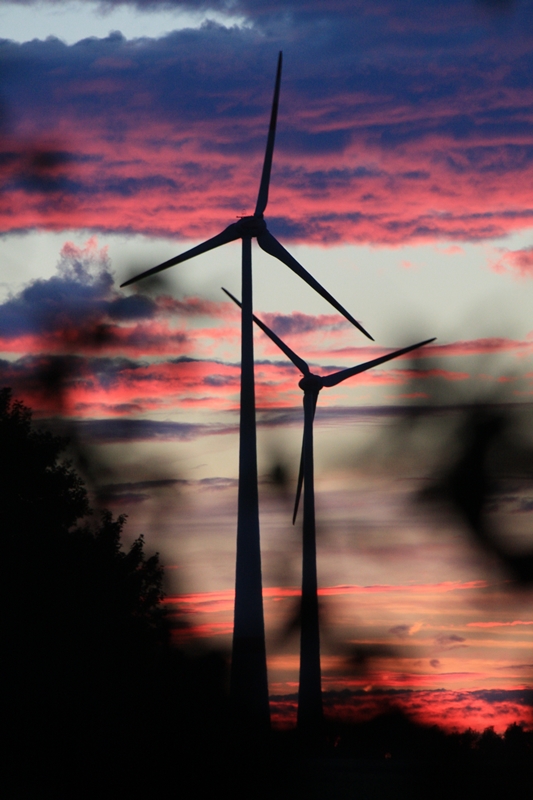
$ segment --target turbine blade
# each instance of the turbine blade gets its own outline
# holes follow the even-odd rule
[[[257,240],[259,245],[263,250],[284,263],[325,299],[366,336],[373,341],[373,337],[348,313],[338,301],[313,278],[275,238],[267,229],[257,236]]]
[[[282,62],[282,53],[280,50],[278,58],[277,72],[276,76],[270,123],[260,186],[254,216],[262,216],[267,205],[273,153],[278,110],[280,85]]]
[[[295,353],[264,323],[253,314],[253,320],[292,362],[302,373],[304,375],[309,374],[309,368],[306,362]],[[242,304],[228,291],[223,286],[222,289],[238,306],[242,308]]]
[[[178,264],[217,247],[235,240],[241,238],[241,229],[238,223],[233,223],[220,233],[204,242],[177,256],[134,277],[121,284],[121,288],[125,287],[145,278]]]
[[[304,468],[305,452],[306,446],[310,446],[306,443],[305,432],[306,428],[304,422],[304,431],[301,454],[297,488],[294,507],[292,524],[294,525],[296,520],[302,488],[304,480]],[[311,423],[313,423],[315,415],[318,396],[318,393],[314,393],[313,398],[312,418]]]
[[[322,378],[322,383],[324,387],[330,387],[335,386],[350,377],[365,371],[423,346],[434,341],[436,337],[415,344],[357,366],[352,367]]]
[[[302,443],[301,455],[300,462],[297,486],[294,509],[293,514],[292,524],[294,525],[296,521],[299,505],[303,483],[304,475],[304,461],[305,439],[305,431],[304,436]]]

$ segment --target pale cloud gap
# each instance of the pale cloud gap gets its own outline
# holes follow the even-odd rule
[[[103,418],[90,431],[95,438],[186,438],[233,429],[233,420],[217,429],[166,425],[154,426],[132,420],[122,426],[113,426],[110,417],[130,417],[154,410],[169,412],[178,406],[201,405],[234,409],[238,406],[239,364],[201,355],[202,346],[209,351],[210,343],[235,338],[237,329],[228,328],[227,321],[235,322],[236,308],[225,302],[215,303],[196,298],[176,299],[164,294],[124,294],[116,288],[107,250],[93,238],[80,247],[67,241],[62,248],[55,273],[51,277],[34,280],[0,304],[0,349],[7,357],[0,359],[0,384],[10,386],[40,417],[58,413],[81,419],[94,416]],[[277,394],[288,392],[286,397],[271,396],[267,406],[278,400],[286,407],[297,390],[291,365],[280,361],[258,360],[257,379],[259,404],[266,402],[263,389],[276,386]],[[318,328],[335,333],[343,327],[334,315],[311,316],[296,313],[292,315],[270,315],[277,328],[302,336]],[[396,383],[409,378],[408,371],[395,370],[388,379]],[[216,322],[216,327],[197,327],[204,317]],[[370,379],[379,383],[382,379],[377,372]]]
[[[239,362],[217,357],[217,342],[238,347],[237,311],[231,303],[153,293],[124,294],[116,288],[108,251],[93,238],[80,247],[67,241],[61,250],[55,275],[34,280],[0,303],[0,384],[9,387],[41,417],[67,416],[84,422],[79,435],[93,435],[98,441],[134,439],[179,439],[233,432],[239,397]],[[400,404],[405,395],[416,400],[418,413],[440,413],[429,405],[432,394],[440,386],[470,383],[471,371],[447,368],[433,361],[420,367],[409,361],[362,373],[354,384],[378,390],[382,387],[412,388],[387,405],[368,405],[348,408],[339,403],[341,396],[327,395],[316,420],[322,425],[343,419],[364,420],[409,414],[411,407]],[[337,348],[347,326],[334,315],[272,314],[258,312],[278,331],[296,341],[295,347],[311,333],[321,330],[320,351],[314,350],[313,368],[324,374],[345,367],[332,357],[338,354],[364,362],[384,352],[380,347]],[[258,423],[266,428],[301,423],[301,394],[297,386],[299,374],[285,359],[257,359],[256,370]],[[531,350],[531,343],[499,339],[483,340],[431,347],[417,357],[462,356],[502,350]],[[177,409],[206,408],[230,415],[216,428],[148,422],[138,418],[147,413],[171,414]],[[112,418],[122,418],[125,424],[115,426]],[[96,418],[92,430],[89,419]]]
[[[488,17],[500,21],[503,14],[508,16],[517,11],[516,4],[509,0],[478,0],[474,2],[461,2],[453,0],[437,4],[428,4],[418,0],[397,0],[393,3],[387,0],[379,0],[370,7],[362,0],[338,0],[334,3],[326,3],[314,0],[235,0],[78,0],[79,7],[95,8],[103,13],[115,8],[132,7],[141,12],[154,12],[158,10],[171,10],[213,12],[230,17],[239,14],[260,24],[268,22],[277,15],[282,25],[285,16],[289,22],[314,21],[324,19],[326,14],[346,18],[371,19],[377,16],[376,27],[381,23],[386,29],[395,30],[402,21],[411,33],[426,30],[435,33],[451,27],[465,27],[474,23],[482,24]],[[37,5],[59,6],[68,5],[71,0],[9,0],[12,5],[28,6]],[[384,26],[380,18],[386,11],[389,18]]]

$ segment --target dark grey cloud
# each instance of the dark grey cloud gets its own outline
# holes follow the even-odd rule
[[[409,23],[414,40],[420,31],[435,30],[453,23],[459,27],[473,19],[500,18],[502,14],[519,13],[523,4],[515,0],[451,0],[435,3],[425,3],[420,0],[377,0],[370,6],[363,0],[338,0],[328,3],[323,0],[254,0],[99,0],[99,7],[104,10],[128,5],[141,11],[171,10],[215,12],[233,17],[241,14],[249,20],[265,24],[272,19],[278,19],[278,25],[323,19],[328,16],[361,19],[378,17],[375,26],[379,25],[381,15],[387,15],[387,26],[393,29],[402,21]],[[30,5],[42,4],[43,0],[10,0],[13,4]],[[67,4],[68,0],[47,0],[50,5]],[[96,0],[77,0],[93,7]]]
[[[176,493],[186,488],[191,488],[210,491],[215,490],[236,489],[239,483],[236,479],[217,477],[196,480],[171,478],[118,483],[104,484],[98,487],[98,497],[101,503],[106,504],[134,505],[147,501],[155,495],[160,496],[162,492]]]
[[[95,240],[91,240],[82,248],[67,242],[63,247],[55,275],[49,278],[34,280],[0,304],[0,345],[9,351],[11,342],[22,337],[33,337],[33,343],[27,345],[28,351],[41,349],[45,352],[94,352],[104,348],[126,352],[142,350],[143,346],[153,349],[156,344],[163,346],[172,341],[178,348],[188,341],[187,334],[178,327],[163,331],[139,324],[171,317],[211,315],[219,313],[219,304],[195,298],[175,299],[165,294],[153,297],[141,293],[126,295],[115,287],[111,266],[105,248],[98,250]],[[27,359],[12,365],[14,370],[27,368],[31,362]],[[72,357],[69,362],[79,374],[81,362]],[[123,369],[126,362],[114,359],[113,363]],[[100,361],[106,371],[111,362]],[[128,362],[128,369],[134,369],[133,362]]]
[[[227,426],[220,424],[199,424],[129,418],[122,419],[113,417],[104,419],[89,419],[76,421],[75,428],[77,434],[82,441],[105,443],[141,441],[190,441],[205,435],[212,435],[234,433],[238,432],[238,424]],[[64,423],[59,420],[43,418],[39,421],[39,425],[60,433],[64,428]],[[68,422],[71,427],[73,422]]]
[[[154,114],[169,121],[200,120],[222,109],[232,135],[212,147],[251,151],[264,146],[262,130],[255,138],[238,123],[264,113],[264,102],[270,95],[275,48],[285,48],[284,104],[296,101],[303,108],[323,97],[366,93],[358,98],[368,139],[387,148],[397,146],[414,137],[421,138],[445,125],[458,141],[468,141],[474,133],[506,131],[514,124],[519,135],[524,121],[509,108],[487,106],[477,119],[467,107],[438,120],[428,111],[438,100],[455,101],[459,88],[463,93],[490,81],[498,63],[494,48],[499,47],[499,59],[505,54],[506,39],[528,40],[518,18],[511,32],[488,28],[475,13],[465,14],[465,0],[452,0],[436,5],[423,2],[393,3],[382,0],[382,4],[354,3],[283,3],[284,19],[289,20],[290,36],[278,20],[278,35],[266,40],[253,28],[231,29],[212,24],[196,30],[177,31],[158,40],[127,41],[116,32],[105,39],[90,38],[70,47],[58,40],[34,41],[20,45],[3,41],[1,51],[4,70],[3,96],[12,120],[49,108],[51,99],[60,114],[63,107],[83,120],[100,113],[108,102],[107,131],[110,141],[124,135],[133,92],[139,117]],[[279,146],[287,152],[341,152],[354,135],[349,109],[334,103],[329,110],[329,130],[310,131],[298,124],[279,129]],[[380,173],[373,166],[359,165],[323,173],[294,174],[292,179],[317,189],[327,183]],[[516,88],[528,73],[531,60],[517,52],[507,66],[505,86]],[[381,112],[390,97],[419,108],[415,119],[405,115],[393,125]],[[231,9],[248,11],[259,24],[267,12],[279,13],[278,3],[230,3]],[[128,195],[150,187],[133,177],[114,186],[101,174],[101,189]],[[318,40],[298,23],[299,17],[326,22],[326,31]],[[152,185],[180,190],[175,175],[151,175]],[[99,158],[95,153],[84,155],[57,149],[58,157],[71,161]],[[517,9],[522,19],[531,12],[531,3],[524,0]],[[418,47],[412,48],[412,31],[418,29]],[[478,162],[482,154],[473,149],[468,158]],[[530,157],[529,148],[514,147],[516,151]],[[12,149],[5,152],[4,159],[18,158]],[[524,156],[509,154],[518,167]],[[439,37],[439,50],[435,52],[433,38]],[[456,27],[464,33],[461,41],[457,40]],[[375,121],[364,119],[373,109]],[[393,22],[402,19],[401,30]],[[379,5],[388,13],[379,14]]]
[[[435,640],[436,644],[442,647],[449,649],[454,648],[460,646],[464,647],[465,638],[456,634],[451,634],[447,635],[442,635],[438,636]]]
[[[114,290],[114,281],[109,260],[105,250],[98,251],[95,244],[80,248],[67,243],[63,249],[57,267],[57,274],[47,279],[37,279],[0,304],[0,337],[7,340],[26,335],[39,335],[74,329],[81,331],[88,325],[92,326],[104,322],[131,321],[154,318],[158,306],[152,298],[139,294],[126,297]]]
[[[502,689],[486,690],[475,690],[470,693],[473,697],[478,698],[490,703],[510,702],[514,702],[521,705],[527,706],[533,709],[533,690],[529,688],[518,689],[506,690]]]
[[[389,633],[390,633],[401,638],[405,638],[409,635],[410,627],[411,626],[403,624],[404,625],[398,625],[393,627],[389,629]]]
[[[312,316],[297,312],[295,312],[290,315],[264,313],[261,318],[278,334],[282,336],[312,332],[323,329],[325,326],[329,330],[337,330],[344,327],[348,324],[343,320],[332,322],[331,317]]]

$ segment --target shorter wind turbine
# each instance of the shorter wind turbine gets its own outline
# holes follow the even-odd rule
[[[347,379],[434,341],[435,337],[401,349],[356,366],[339,371],[327,376],[320,376],[311,372],[308,364],[290,348],[264,323],[253,314],[253,320],[302,373],[303,377],[298,383],[304,394],[304,431],[293,523],[296,518],[302,486],[304,487],[301,617],[300,666],[297,726],[302,733],[312,734],[320,728],[323,718],[321,683],[316,544],[314,489],[313,426],[318,394],[325,387],[333,387]],[[222,289],[239,307],[241,303],[229,292]]]

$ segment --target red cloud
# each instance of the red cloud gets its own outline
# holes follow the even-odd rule
[[[512,626],[510,627],[519,626],[524,626],[533,625],[533,620],[526,621],[520,620],[515,620],[507,622],[498,621],[476,622],[467,623],[468,628],[469,627],[490,628]]]
[[[9,190],[0,199],[0,230],[87,228],[197,239],[212,235],[255,204],[268,116],[268,100],[250,103],[251,89],[233,69],[248,45],[236,35],[231,45],[205,31],[207,45],[192,51],[180,32],[156,41],[114,41],[112,59],[106,42],[88,40],[83,50],[45,43],[7,44],[3,47],[10,95],[17,97],[13,135],[2,140],[1,178]],[[316,75],[311,88],[284,84],[269,210],[287,239],[318,243],[371,242],[391,245],[442,238],[477,240],[497,237],[531,225],[532,137],[523,109],[531,105],[531,90],[512,75],[527,74],[529,63],[522,51],[502,70],[491,55],[466,50],[457,63],[449,59],[446,69],[423,54],[401,73],[369,52],[363,74],[355,61],[344,66],[352,81],[328,81],[317,64],[304,64],[304,73]],[[37,69],[41,92],[36,96]],[[228,59],[228,46],[237,48]]]
[[[478,172],[478,165],[457,169],[461,152],[452,142],[428,135],[423,144],[406,144],[401,151],[377,152],[354,134],[353,145],[341,155],[345,163],[360,165],[379,160],[380,170],[359,174],[357,168],[345,170],[342,182],[336,179],[339,154],[277,153],[270,213],[285,221],[286,238],[320,244],[350,242],[396,245],[444,238],[474,241],[501,236],[531,225],[529,188],[533,178],[533,167],[525,166],[521,181],[511,196],[508,189],[509,173]],[[243,159],[237,154],[216,152],[216,123],[210,120],[205,126],[191,124],[186,132],[147,122],[139,132],[134,120],[128,121],[121,144],[106,141],[106,131],[96,119],[90,130],[82,130],[66,116],[58,122],[71,148],[87,157],[87,163],[73,167],[79,190],[69,191],[70,182],[46,189],[47,193],[15,187],[0,203],[0,230],[5,232],[38,226],[55,231],[68,227],[120,232],[139,232],[155,236],[179,236],[186,239],[203,239],[228,225],[236,214],[252,210],[260,167],[260,159]],[[314,187],[317,174],[327,186],[327,192]],[[521,262],[513,268],[530,269]],[[223,193],[217,183],[223,180]],[[347,123],[355,128],[355,119]],[[159,142],[157,150],[150,143]]]
[[[529,247],[518,250],[505,252],[498,261],[492,264],[492,270],[502,273],[509,272],[513,273],[516,277],[523,278],[533,277],[533,247]]]
[[[531,707],[525,696],[525,692],[520,690],[466,691],[420,689],[405,689],[399,684],[396,689],[386,683],[374,687],[367,686],[355,691],[348,685],[340,686],[338,691],[324,690],[323,699],[326,716],[351,722],[363,722],[393,708],[398,708],[418,723],[425,725],[436,725],[450,732],[472,729],[480,731],[492,726],[497,733],[502,734],[511,723],[523,724],[526,729],[531,727],[532,722]],[[279,696],[272,697],[271,708],[273,722],[278,727],[293,727],[296,722],[297,699],[295,695]]]
[[[483,580],[471,581],[446,581],[438,583],[422,584],[385,585],[381,584],[364,586],[356,585],[343,585],[319,588],[319,595],[326,596],[377,593],[404,592],[417,594],[422,593],[438,593],[454,591],[473,590],[487,587],[487,582]],[[163,602],[168,605],[181,607],[192,613],[199,613],[233,609],[234,590],[216,592],[184,594],[166,597]],[[273,600],[296,597],[300,595],[299,587],[291,586],[287,587],[263,587],[263,598]]]
[[[480,731],[492,725],[497,733],[503,733],[510,724],[516,723],[530,726],[532,721],[530,705],[514,698],[514,692],[453,691],[445,690],[434,691],[421,689],[403,692],[388,692],[384,688],[380,693],[353,694],[351,698],[345,694],[342,699],[333,693],[329,696],[325,695],[326,714],[354,721],[369,719],[392,706],[399,708],[416,721],[426,725],[437,725],[448,731],[464,731],[470,728]],[[498,694],[505,695],[500,699],[496,699]]]

